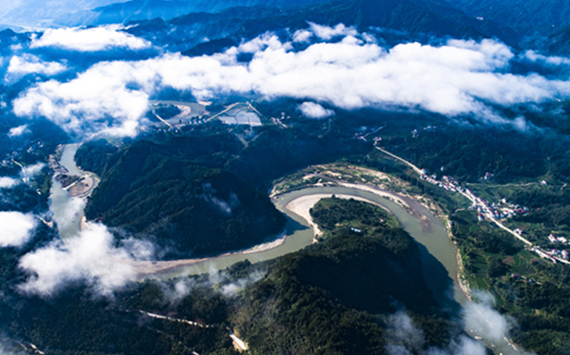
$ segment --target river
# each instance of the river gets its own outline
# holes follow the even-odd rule
[[[57,225],[60,237],[63,239],[79,235],[81,221],[84,215],[82,204],[83,198],[74,198],[70,197],[68,191],[64,190],[59,182],[53,177],[49,200],[50,210]],[[89,175],[94,178],[94,189],[97,185],[99,180],[94,174],[83,171],[77,167],[74,158],[76,152],[80,144],[69,144],[64,146],[59,163],[68,170],[68,174],[79,176]]]
[[[397,218],[401,225],[414,239],[418,244],[425,278],[437,301],[452,314],[460,314],[461,306],[469,302],[459,287],[457,279],[458,268],[454,247],[448,236],[445,226],[430,212],[416,200],[397,195],[409,206],[408,210],[391,200],[369,191],[364,191],[356,188],[338,187],[318,187],[308,188],[280,195],[272,199],[275,207],[287,216],[283,243],[269,250],[239,252],[215,257],[190,265],[183,265],[169,269],[160,276],[164,278],[205,273],[224,269],[238,262],[248,260],[253,263],[269,260],[300,250],[313,242],[313,231],[306,219],[285,208],[288,203],[301,197],[320,194],[352,196],[362,198],[386,208]],[[69,210],[69,203],[71,199],[58,182],[54,181],[51,189],[50,208],[58,225],[60,235],[63,239],[77,235],[83,214],[82,209],[70,215]],[[60,162],[71,174],[82,175],[87,174],[76,167],[74,156],[79,145],[65,145]],[[503,354],[519,354],[505,344],[497,344]]]

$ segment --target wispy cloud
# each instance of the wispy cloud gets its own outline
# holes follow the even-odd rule
[[[452,338],[448,346],[443,348],[430,347],[426,349],[424,334],[407,313],[400,311],[388,317],[387,326],[385,333],[386,349],[389,355],[409,355],[413,354],[436,355],[483,355],[488,354],[483,343],[471,338],[460,334]],[[476,302],[470,302],[464,305],[464,313],[461,321],[465,329],[475,332],[474,336],[477,336],[499,346],[508,348],[512,345],[506,343],[505,339],[509,339],[509,332],[513,324],[510,320],[493,309],[494,299],[489,293],[475,292]],[[520,347],[518,347],[517,353],[524,355],[536,355],[533,353],[529,353]]]
[[[68,285],[75,282],[83,282],[89,285],[97,293],[103,295],[111,295],[113,291],[136,279],[136,272],[132,262],[153,255],[151,243],[141,241],[133,241],[122,246],[117,247],[113,236],[103,224],[90,224],[90,229],[81,232],[77,237],[68,238],[64,241],[56,240],[46,246],[25,255],[21,258],[19,266],[29,274],[28,280],[18,288],[25,293],[49,297]]]
[[[314,23],[309,22],[310,31],[304,30],[313,34],[317,37],[323,40],[329,40],[335,37],[343,36],[355,36],[359,34],[354,27],[347,27],[343,24],[338,24],[334,27],[324,26]],[[297,35],[300,32],[296,32]]]
[[[522,57],[533,62],[541,62],[552,65],[570,65],[570,58],[555,56],[546,56],[536,52],[532,50],[527,50]]]
[[[19,181],[9,177],[0,177],[0,189],[6,188],[10,188],[15,186],[19,184]]]
[[[37,224],[37,218],[30,214],[25,214],[18,212],[0,212],[0,247],[20,247],[27,243],[31,238]]]
[[[51,47],[82,52],[92,52],[109,50],[115,48],[123,48],[131,50],[139,50],[151,47],[150,42],[122,31],[120,26],[116,25],[105,26],[90,28],[75,28],[49,29],[45,31],[41,37],[34,39],[31,44],[31,48]]]

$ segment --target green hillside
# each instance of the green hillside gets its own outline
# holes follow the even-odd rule
[[[481,17],[509,27],[524,35],[532,35],[535,31],[543,34],[551,32],[553,28],[564,26],[570,24],[570,3],[564,0],[445,0],[451,5],[474,17]]]
[[[22,280],[22,271],[17,268],[18,257],[27,250],[0,249],[0,260],[4,261],[0,270],[1,289],[11,303],[0,303],[0,329],[16,339],[32,343],[51,354],[110,354],[141,355],[154,354],[189,355],[193,352],[209,355],[235,355],[226,327],[233,329],[249,346],[251,354],[261,355],[291,353],[306,353],[355,355],[368,354],[387,354],[386,345],[393,341],[385,335],[393,313],[405,309],[425,337],[424,350],[431,346],[445,346],[454,332],[462,332],[457,325],[448,321],[438,308],[422,274],[418,248],[409,235],[398,229],[378,228],[373,236],[342,235],[274,260],[253,265],[246,261],[235,265],[219,274],[205,275],[160,282],[152,281],[137,283],[116,293],[113,299],[95,297],[83,286],[69,286],[67,290],[48,300],[21,296],[13,287]],[[207,328],[144,316],[139,310],[214,326]],[[178,283],[190,285],[190,291],[177,298],[173,297]],[[365,205],[361,208],[374,210],[373,206]],[[345,216],[345,221],[353,220],[351,216]],[[341,205],[347,201],[333,201]]]
[[[271,235],[279,232],[284,227],[285,219],[275,208],[266,196],[252,189],[233,174],[224,170],[196,164],[200,157],[195,155],[193,161],[189,156],[178,157],[166,152],[158,145],[142,140],[114,154],[108,155],[112,148],[102,144],[98,151],[89,148],[94,144],[84,146],[78,150],[77,160],[80,165],[101,174],[102,181],[91,197],[85,210],[88,219],[101,218],[106,225],[125,228],[140,237],[152,238],[161,246],[176,249],[172,256],[192,256],[213,254],[246,248],[258,244]],[[103,164],[101,157],[106,155],[110,159]]]

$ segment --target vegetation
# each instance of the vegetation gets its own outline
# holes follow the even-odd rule
[[[17,267],[19,257],[30,250],[1,249],[0,288],[8,302],[0,303],[0,330],[50,353],[71,355],[107,353],[137,354],[189,354],[193,351],[207,355],[235,354],[225,327],[233,328],[248,344],[252,354],[280,354],[284,351],[330,354],[386,354],[384,333],[389,314],[405,307],[426,338],[426,346],[446,346],[456,326],[441,315],[423,277],[420,266],[409,260],[419,260],[419,249],[405,232],[385,228],[377,230],[374,236],[340,235],[296,253],[260,264],[240,263],[217,275],[203,275],[164,282],[150,281],[132,284],[127,289],[117,292],[113,300],[97,297],[82,285],[69,285],[65,291],[46,300],[19,294],[14,287],[26,277]],[[137,311],[141,310],[215,326],[207,328],[145,316]],[[46,242],[55,237],[47,227],[39,231],[35,242]],[[176,285],[188,285],[190,292],[181,293]]]
[[[570,279],[568,267],[555,265],[524,249],[522,244],[509,234],[499,230],[487,222],[479,222],[474,211],[458,211],[451,219],[453,223],[453,234],[461,251],[465,275],[471,286],[488,291],[496,297],[498,309],[516,318],[521,328],[514,329],[515,341],[527,349],[538,353],[565,354],[570,348],[568,340],[569,329],[558,324],[570,324],[570,314],[567,309],[570,305],[567,298],[570,290],[567,285]]]
[[[168,104],[157,104],[159,105],[154,105],[153,110],[154,113],[159,116],[163,119],[169,119],[181,113],[181,111],[177,106]]]
[[[311,215],[314,221],[325,234],[321,237],[325,239],[333,236],[347,234],[360,234],[364,236],[371,236],[376,235],[381,229],[383,235],[387,236],[386,228],[397,228],[399,224],[395,217],[391,215],[385,210],[378,206],[375,206],[365,202],[352,199],[340,199],[333,196],[332,198],[322,199],[310,210]]]
[[[168,257],[205,255],[243,249],[260,243],[272,234],[276,234],[284,227],[285,219],[275,208],[266,196],[250,188],[230,172],[192,163],[188,158],[174,158],[161,152],[161,147],[145,141],[141,141],[113,155],[103,165],[100,154],[91,159],[87,149],[78,150],[77,156],[87,169],[94,167],[102,176],[102,182],[94,192],[85,210],[88,219],[102,218],[105,224],[125,228],[140,237],[154,237],[157,244],[165,248],[169,247],[173,250]],[[99,151],[108,156],[109,148],[100,148]]]

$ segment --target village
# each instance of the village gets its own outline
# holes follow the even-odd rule
[[[470,209],[477,210],[479,221],[487,220],[495,224],[500,228],[506,231],[525,244],[527,249],[535,253],[544,259],[550,260],[554,263],[561,263],[570,265],[570,254],[568,250],[564,249],[543,249],[539,245],[535,245],[523,236],[525,232],[519,228],[512,230],[504,225],[501,221],[519,214],[526,215],[528,212],[528,208],[510,203],[504,198],[499,202],[495,203],[490,203],[479,197],[471,190],[460,185],[455,178],[443,175],[439,181],[436,175],[429,175],[425,169],[421,169],[408,161],[378,146],[381,140],[374,138],[374,145],[376,149],[407,165],[419,175],[421,179],[431,184],[452,192],[459,193],[471,201]],[[563,237],[557,237],[550,233],[549,241],[554,244],[569,245],[568,240]],[[492,174],[487,173],[483,179],[488,180]],[[545,185],[546,181],[541,181],[540,184]]]
[[[502,224],[499,220],[511,218],[518,214],[525,215],[528,213],[528,208],[513,204],[509,202],[504,198],[498,203],[490,203],[479,197],[470,189],[460,186],[458,182],[454,178],[447,176],[443,176],[441,181],[437,180],[437,175],[428,176],[425,170],[421,169],[422,174],[420,176],[422,180],[450,191],[458,192],[469,199],[472,203],[471,209],[477,210],[479,221],[487,219],[525,243],[530,251],[534,252],[542,258],[552,261],[554,263],[560,262],[566,264],[570,264],[568,250],[552,249],[543,249],[539,246],[534,246],[533,243],[523,237],[524,233],[522,229],[518,228],[513,231]],[[568,245],[568,240],[563,237],[556,237],[551,233],[548,238],[551,243],[556,244],[564,244]],[[487,173],[484,179],[488,177]]]

